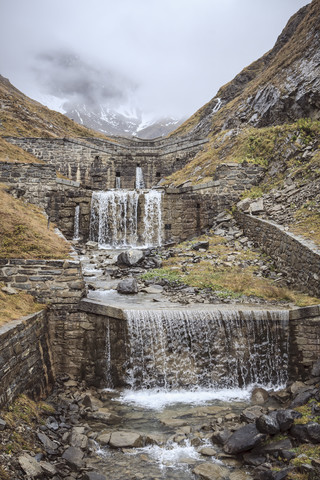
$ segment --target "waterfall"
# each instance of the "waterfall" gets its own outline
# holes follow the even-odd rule
[[[288,346],[288,311],[281,311],[189,310],[168,310],[160,311],[126,310],[130,355],[127,368],[127,382],[132,389],[147,389],[161,387],[168,389],[184,388],[242,388],[251,384],[272,385],[283,385],[287,380]]]
[[[215,105],[212,110],[212,114],[217,113],[220,108],[221,108],[222,104],[222,102],[220,98],[218,96],[217,101],[217,103]]]
[[[143,189],[145,188],[145,184],[144,182],[142,168],[139,166],[137,166],[136,169],[136,177],[135,188],[138,189]]]
[[[80,206],[78,205],[77,204],[75,208],[74,223],[74,231],[73,240],[77,240],[76,241],[80,239],[79,234],[79,230],[80,212]]]
[[[118,177],[117,175],[116,179],[116,183],[115,187],[116,189],[120,189],[121,187],[121,177]]]
[[[161,246],[161,232],[162,228],[161,207],[161,192],[155,190],[151,190],[145,194],[144,224],[144,242],[146,246]]]
[[[156,246],[161,244],[161,233],[162,229],[161,214],[161,192],[153,190],[145,192],[138,192],[134,190],[120,190],[122,189],[103,192],[93,192],[91,206],[90,235],[90,240],[98,242],[99,246],[110,248],[133,247],[149,247]],[[140,214],[144,211],[144,215]]]

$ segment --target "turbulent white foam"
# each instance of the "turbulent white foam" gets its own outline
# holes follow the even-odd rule
[[[146,454],[158,463],[159,467],[162,469],[169,467],[171,468],[180,469],[187,466],[186,459],[200,460],[201,458],[200,454],[196,450],[188,441],[184,445],[180,445],[174,442],[172,442],[163,447],[155,445],[151,445],[146,447],[137,449],[131,453],[129,453],[130,455],[143,453]]]
[[[231,389],[199,389],[192,391],[185,389],[171,391],[167,390],[152,389],[148,390],[125,390],[121,395],[120,402],[132,404],[145,408],[156,410],[160,410],[170,405],[182,403],[186,404],[199,405],[210,401],[217,400],[226,402],[231,401],[249,401],[253,386],[251,386],[244,389],[237,388]]]

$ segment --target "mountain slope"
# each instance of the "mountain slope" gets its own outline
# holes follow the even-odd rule
[[[62,137],[66,136],[81,137],[94,137],[107,138],[102,134],[79,125],[60,113],[51,110],[26,96],[12,85],[9,80],[0,75],[0,136],[52,137]]]
[[[217,95],[174,132],[173,135],[190,135],[200,137],[217,132],[222,129],[238,128],[248,124],[258,127],[273,125],[293,121],[302,117],[320,118],[320,0],[313,0],[313,2],[299,10],[289,21],[277,41],[274,47],[261,58],[244,69],[234,79],[219,90]],[[217,105],[221,101],[221,106],[217,112]]]

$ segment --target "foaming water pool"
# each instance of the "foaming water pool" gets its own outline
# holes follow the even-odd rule
[[[143,390],[126,390],[122,392],[119,400],[122,402],[153,410],[161,410],[169,405],[179,404],[202,405],[208,402],[215,401],[230,402],[239,401],[244,402],[249,401],[253,386],[242,389],[238,388],[232,389],[221,389],[217,390],[209,389],[199,389],[192,391],[186,389],[176,390],[161,390],[157,389]]]

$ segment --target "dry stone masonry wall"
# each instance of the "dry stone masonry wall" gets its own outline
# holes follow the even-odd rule
[[[84,293],[84,284],[81,269],[81,265],[79,261],[63,260],[43,260],[21,259],[0,259],[0,280],[10,286],[31,294],[40,302],[71,307],[76,307],[80,299]]]
[[[11,402],[16,396],[22,393],[31,395],[36,398],[43,398],[47,396],[53,384],[54,376],[52,365],[52,355],[49,337],[48,319],[45,310],[12,322],[0,328],[0,407]]]
[[[136,166],[142,166],[146,189],[149,188],[162,178],[181,168],[192,159],[207,140],[176,142],[165,146],[154,141],[150,141],[142,145],[132,142],[128,145],[113,142],[101,141],[90,139],[83,140],[66,138],[59,139],[23,138],[6,137],[7,141],[22,148],[48,164],[54,165],[57,170],[71,179],[79,182],[94,189],[100,189],[104,190],[116,187],[116,178],[120,178],[122,188],[134,189],[135,185]]]
[[[295,380],[298,378],[303,380],[309,377],[312,365],[320,358],[320,307],[317,306],[302,308],[290,311],[289,324],[290,328],[289,341],[289,374],[291,379]]]
[[[284,274],[289,283],[296,288],[311,295],[320,297],[320,252],[312,243],[297,236],[285,230],[285,228],[270,221],[265,220],[238,212],[236,212],[236,220],[241,226],[246,236],[256,243],[259,247],[277,263],[277,266]]]

